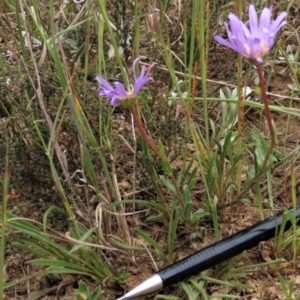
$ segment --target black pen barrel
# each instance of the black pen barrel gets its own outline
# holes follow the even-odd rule
[[[280,213],[274,217],[271,217],[261,222],[243,230],[216,243],[201,250],[196,253],[173,264],[158,272],[157,274],[161,277],[164,286],[168,286],[181,281],[190,277],[229,259],[257,245],[259,242],[267,240],[274,237],[279,230],[282,224],[284,216],[284,213]],[[294,209],[290,209],[292,216],[298,218],[300,217],[300,204]],[[290,228],[292,224],[289,219],[285,224],[284,231]]]

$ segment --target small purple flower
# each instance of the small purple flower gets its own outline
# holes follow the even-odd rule
[[[109,98],[111,106],[115,107],[121,105],[125,107],[130,107],[134,105],[136,96],[144,85],[145,85],[153,78],[149,76],[149,74],[152,68],[156,63],[150,65],[147,71],[145,66],[142,66],[141,72],[139,77],[136,77],[135,68],[136,63],[138,62],[139,58],[134,60],[133,65],[134,83],[133,88],[127,91],[124,86],[124,84],[119,82],[115,82],[113,87],[102,77],[96,75],[95,79],[100,82],[101,86],[97,90],[100,96],[105,96]]]
[[[282,12],[275,20],[271,20],[272,14],[272,8],[264,8],[258,22],[258,17],[254,5],[249,5],[249,16],[250,30],[234,13],[230,13],[228,17],[230,22],[230,30],[227,23],[225,23],[229,40],[228,41],[219,36],[214,37],[215,41],[237,52],[245,57],[256,61],[262,64],[264,55],[270,51],[274,44],[276,35],[282,26],[286,24],[285,18],[287,14],[286,12]]]

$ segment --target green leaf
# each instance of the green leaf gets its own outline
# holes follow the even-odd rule
[[[101,295],[105,293],[104,292],[101,288],[101,286],[99,286],[92,292],[91,299],[92,300],[99,300]]]
[[[194,213],[192,215],[190,219],[192,224],[194,224],[198,223],[198,221],[204,217],[209,215],[209,212],[206,211],[200,208],[201,209],[199,209]]]
[[[71,274],[82,275],[90,277],[93,277],[93,274],[86,272],[66,268],[57,266],[51,266],[47,268],[48,273],[55,274]]]
[[[165,155],[164,146],[161,140],[159,139],[157,144],[158,146],[159,153],[163,156],[161,157],[165,157]]]
[[[161,214],[149,216],[146,220],[149,222],[153,222],[162,220],[162,219],[164,216],[165,215],[161,213]]]
[[[91,300],[91,296],[89,288],[87,286],[84,281],[80,281],[79,286],[79,287],[75,292],[76,300]]]
[[[182,220],[186,221],[187,223],[188,219],[187,221],[183,208],[179,207],[181,206],[176,206],[175,208],[177,212],[179,217],[183,219]]]
[[[4,285],[4,289],[7,289],[12,287],[18,285],[23,282],[28,281],[31,279],[39,277],[41,277],[45,276],[49,274],[48,272],[38,272],[40,273],[36,273],[26,276],[22,276],[22,277],[17,279],[10,282],[5,283]]]
[[[66,217],[68,217],[67,213],[63,210],[60,208],[56,206],[51,206],[51,208],[50,206],[44,214],[43,217],[43,231],[46,232],[47,222],[48,216],[54,211],[55,211]]]
[[[137,228],[135,228],[135,230],[146,242],[154,247],[163,259],[165,258],[165,255],[163,250],[161,246],[156,242],[147,234],[141,230]]]
[[[169,175],[172,174],[172,171],[170,163],[165,159],[162,161],[162,167],[165,173]]]
[[[128,200],[116,201],[112,203],[108,206],[109,209],[115,207],[119,206],[119,204],[129,204],[134,203],[140,205],[145,206],[151,209],[154,209],[160,211],[164,213],[166,213],[166,208],[161,204],[155,201],[150,201],[140,200],[134,199],[136,200]]]
[[[158,294],[160,295],[156,295],[154,299],[155,300],[161,299],[168,300],[182,300],[182,298],[176,296],[168,295],[162,295]]]
[[[190,219],[190,215],[192,208],[192,203],[190,195],[190,191],[187,185],[184,185],[183,188],[183,198],[185,207],[184,208],[184,213],[186,220],[188,220]]]
[[[174,186],[165,176],[161,175],[160,174],[160,178],[164,185],[175,195],[176,195],[176,190]]]
[[[54,35],[55,40],[56,39],[61,36],[62,36],[75,29],[79,26],[85,23],[89,20],[93,19],[93,17],[91,17],[87,18],[87,19],[80,22],[75,23],[75,24],[70,26],[63,30],[62,30]]]
[[[183,282],[184,283],[181,283],[182,288],[188,297],[189,300],[197,300],[200,294],[200,292],[199,291],[192,288],[192,286]]]
[[[30,261],[33,265],[46,266],[55,268],[56,267],[62,268],[70,270],[84,272],[88,272],[89,270],[89,269],[79,264],[79,262],[75,263],[72,262],[72,263],[61,260],[49,259],[35,259],[37,260],[32,260]]]
[[[121,242],[117,240],[112,239],[111,241],[113,244],[121,249],[132,251],[145,251],[145,248],[141,247],[134,246],[130,246]]]

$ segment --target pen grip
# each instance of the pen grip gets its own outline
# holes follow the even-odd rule
[[[175,263],[158,272],[158,274],[161,278],[165,287],[181,281],[201,272],[237,255],[257,245],[259,242],[267,240],[275,236],[275,235],[279,230],[283,220],[283,213],[281,213],[243,230],[218,242],[199,251],[194,254]],[[300,204],[296,206],[296,210],[290,209],[291,214],[297,218],[300,216]],[[293,225],[289,219],[285,224],[285,231]]]

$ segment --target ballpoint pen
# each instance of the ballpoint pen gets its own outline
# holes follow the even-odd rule
[[[281,225],[284,225],[284,231],[288,230],[291,227],[292,223],[288,216],[290,215],[286,213],[287,218],[284,218],[284,212],[272,217],[271,217],[241,231],[201,250],[165,268],[150,277],[133,289],[117,300],[127,300],[148,295],[149,294],[157,292],[163,288],[188,278],[235,256],[257,245],[259,242],[267,240],[275,236],[279,232]],[[290,214],[297,219],[297,224],[299,223],[300,211],[300,203],[294,208],[289,209]]]

